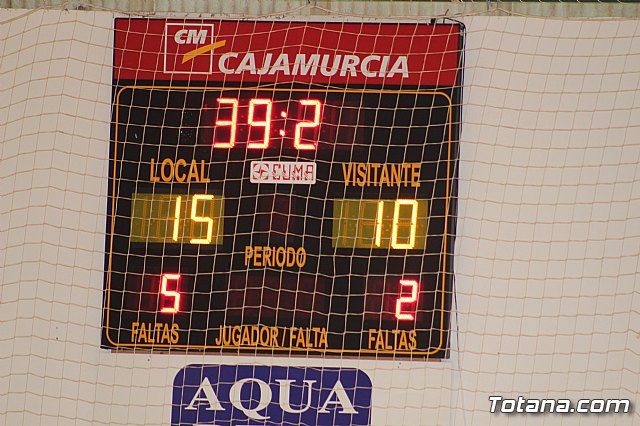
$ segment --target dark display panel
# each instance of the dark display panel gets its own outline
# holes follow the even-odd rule
[[[455,91],[287,88],[192,88],[176,86],[118,86],[115,95],[107,232],[105,325],[103,335],[104,347],[194,350],[441,358],[447,355],[451,289],[457,153],[457,106],[451,101]],[[314,183],[299,183],[306,171],[290,164],[313,164]]]

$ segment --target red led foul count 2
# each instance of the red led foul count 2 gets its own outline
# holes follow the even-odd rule
[[[416,308],[415,303],[417,302],[419,287],[419,282],[415,280],[400,280],[400,297],[396,300],[395,315],[399,321],[405,321],[414,320],[414,313]],[[401,296],[405,287],[409,287],[411,292],[411,296]]]
[[[266,98],[253,98],[248,100],[248,105],[240,105],[240,99],[225,97],[216,98],[218,109],[218,116],[215,122],[216,129],[225,130],[223,140],[218,140],[214,135],[213,148],[233,148],[238,141],[239,127],[248,127],[246,132],[247,149],[268,149],[272,138],[271,132],[273,128],[273,100]],[[318,141],[304,141],[302,132],[318,128],[320,124],[323,106],[321,101],[314,99],[299,99],[299,119],[292,119],[295,123],[293,145],[298,150],[316,150]],[[239,123],[239,111],[240,107],[248,109],[246,116],[246,122]],[[280,111],[280,120],[285,122],[289,119],[286,111]],[[281,138],[286,135],[286,129],[280,128],[277,133]],[[261,130],[260,137],[255,140],[251,139]]]

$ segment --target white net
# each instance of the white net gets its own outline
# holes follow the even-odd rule
[[[332,18],[254,21],[115,18],[112,12],[0,11],[0,424],[464,424],[638,424],[640,417],[632,404],[628,413],[518,414],[518,399],[556,398],[599,411],[599,400],[626,399],[638,404],[640,365],[640,270],[640,147],[634,132],[640,125],[640,29],[638,20],[577,20],[512,17],[462,17],[466,32],[456,21],[380,20]],[[498,396],[497,408],[513,415],[489,412]]]

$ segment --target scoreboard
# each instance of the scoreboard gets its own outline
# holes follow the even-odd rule
[[[120,349],[356,357],[385,357],[426,359],[447,357],[452,296],[463,34],[463,26],[454,22],[419,24],[132,19],[117,19],[115,30],[112,119],[106,232],[102,347]]]

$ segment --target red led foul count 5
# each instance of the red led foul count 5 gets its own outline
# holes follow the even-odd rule
[[[214,148],[228,149],[236,146],[237,142],[246,142],[247,149],[268,149],[273,138],[284,138],[288,131],[284,130],[288,123],[295,123],[293,131],[293,146],[298,150],[317,150],[317,137],[309,137],[310,132],[317,136],[321,121],[323,105],[321,101],[316,99],[298,99],[298,119],[290,118],[286,109],[274,114],[274,100],[267,98],[238,99],[229,97],[221,97],[216,99],[218,109],[214,132],[213,143]]]
[[[179,283],[181,275],[179,274],[163,274],[162,276],[160,294],[160,313],[174,314],[180,311],[180,303],[181,295],[179,291]],[[174,283],[173,286],[174,290],[169,290],[168,287],[170,281]]]

